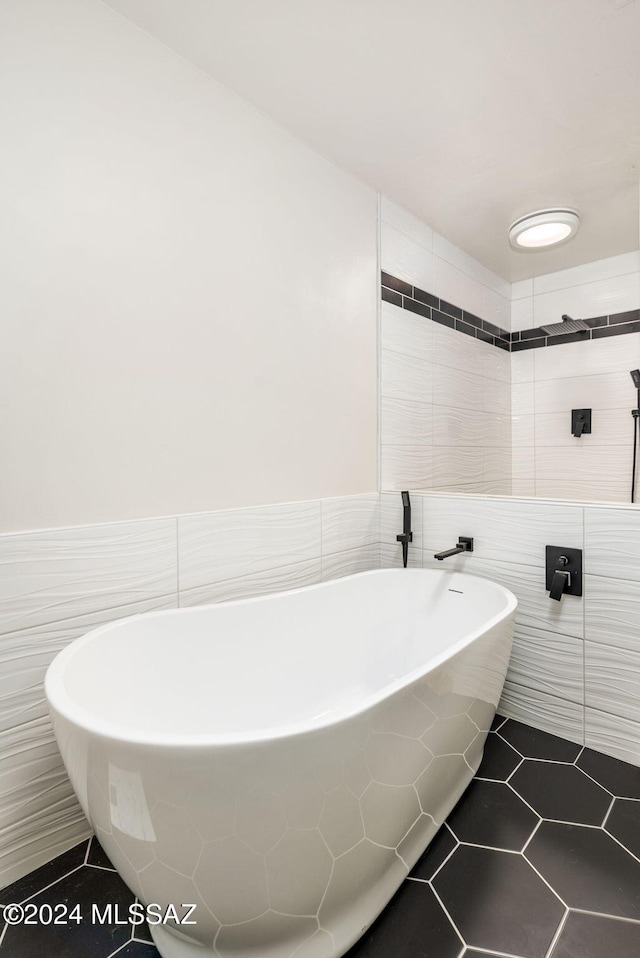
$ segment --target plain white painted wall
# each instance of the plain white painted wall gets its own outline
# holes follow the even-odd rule
[[[376,489],[376,195],[96,0],[5,0],[0,7],[0,280],[3,296],[0,368],[0,532],[362,493]]]

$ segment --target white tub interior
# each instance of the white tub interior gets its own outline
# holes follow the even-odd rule
[[[296,591],[210,606],[153,613],[105,626],[80,639],[58,656],[46,681],[51,703],[62,712],[101,733],[128,736],[151,733],[154,740],[164,735],[233,740],[263,738],[318,727],[365,708],[415,673],[425,672],[447,658],[456,645],[467,642],[509,611],[514,598],[498,584],[467,575],[427,570],[376,570]]]

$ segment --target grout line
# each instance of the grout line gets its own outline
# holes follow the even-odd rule
[[[608,819],[610,815],[616,800],[613,796],[601,824],[602,829],[606,829],[606,824]]]
[[[601,917],[629,924],[640,925],[640,919],[634,919],[603,912],[596,912],[589,910],[576,907],[571,907],[569,912],[588,915],[596,917]]]
[[[567,908],[561,919],[547,951],[545,954],[545,958],[550,958],[561,935],[569,915],[569,908]]]

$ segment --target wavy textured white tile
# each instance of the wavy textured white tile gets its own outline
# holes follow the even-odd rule
[[[599,409],[632,407],[635,396],[632,383],[628,373],[612,372],[595,375],[574,376],[570,378],[541,380],[536,382],[534,388],[535,414],[569,411],[573,408],[595,408]],[[545,353],[557,347],[535,351]],[[627,335],[620,339],[629,339]]]
[[[583,632],[583,601],[581,597],[566,595],[559,602],[550,598],[545,586],[544,567],[516,564],[517,554],[511,545],[511,561],[496,561],[480,559],[474,552],[464,570],[471,574],[478,575],[498,582],[510,589],[518,599],[517,621],[525,627],[541,629],[582,638]],[[459,534],[474,536],[474,531],[470,530]]]
[[[332,554],[367,546],[377,545],[379,540],[379,495],[375,493],[365,495],[321,500],[322,540],[321,548],[323,557]]]
[[[592,432],[577,439],[571,435],[571,415],[568,410],[551,413],[536,413],[535,430],[535,443],[541,446],[563,446],[570,448],[583,444],[587,446],[607,446],[616,445],[632,448],[633,440],[633,421],[630,415],[629,403],[623,408],[607,408],[587,407],[592,409]]]
[[[483,303],[481,315],[482,318],[508,331],[511,329],[511,304],[508,297],[485,285],[483,286]]]
[[[398,542],[393,545],[389,544],[382,544],[380,548],[380,568],[399,568],[403,567],[401,546]],[[408,568],[422,568],[422,552],[414,543],[409,544],[408,563]]]
[[[506,298],[510,299],[510,284],[464,251],[434,231],[433,236],[433,248],[434,254],[451,265],[456,267],[468,276],[475,279],[481,284],[494,290]]]
[[[511,362],[511,380],[514,385],[526,382],[531,382],[534,378],[534,355],[537,350],[526,350],[509,354]]]
[[[397,229],[385,221],[381,225],[381,268],[392,275],[404,280],[426,291],[430,291],[433,284],[433,257],[432,253],[419,244],[404,232]]]
[[[543,498],[564,499],[570,503],[581,502],[588,504],[600,503],[629,502],[630,488],[630,483],[611,482],[603,478],[591,481],[582,481],[578,480],[566,481],[555,479],[541,479],[536,479],[536,495]]]
[[[588,707],[585,710],[585,744],[589,747],[635,765],[640,765],[640,723]]]
[[[486,415],[481,409],[464,409],[447,406],[433,406],[433,443],[437,446],[454,446],[459,444],[466,446],[482,446],[484,442],[484,435]]]
[[[635,650],[639,647],[638,638],[640,634],[640,592],[625,579],[609,578],[598,575],[585,575],[584,580],[585,590],[585,637],[588,642],[601,643],[623,649]],[[589,553],[589,569],[592,565],[592,557]]]
[[[432,365],[430,361],[383,349],[381,357],[381,383],[380,387],[382,396],[417,402],[428,403],[432,402]]]
[[[433,484],[433,452],[431,446],[421,445],[394,445],[381,447],[381,484],[383,490],[421,488],[431,488]]]
[[[438,255],[434,255],[433,264],[433,294],[476,315],[481,315],[483,307],[483,283],[469,275],[464,271],[447,262]]]
[[[566,313],[577,318],[600,316],[637,308],[640,301],[640,273],[629,273],[625,275],[602,279],[586,284],[544,293],[539,293],[534,296],[534,326],[560,321],[561,315]]]
[[[180,591],[180,606],[185,607],[227,601],[235,599],[246,598],[294,589],[321,582],[321,558],[319,556],[311,559],[302,560],[290,565],[284,565],[247,573],[234,578],[222,579],[194,588]]]
[[[176,595],[176,524],[174,519],[119,523],[0,536],[0,633],[66,619],[155,597]]]
[[[544,446],[536,443],[536,482],[553,483],[557,478],[566,483],[590,484],[596,489],[601,483],[622,482],[628,477],[630,486],[631,474],[631,463],[630,450],[625,446],[616,445],[606,446],[596,446],[574,439],[572,446]]]
[[[387,196],[381,195],[381,220],[401,231],[430,252],[433,247],[433,231],[421,220],[391,200]]]
[[[584,645],[581,639],[544,630],[532,628],[517,623],[515,631],[513,647],[507,677],[508,681],[527,688],[539,691],[549,696],[568,700],[582,705],[584,701],[583,660]]]
[[[629,363],[634,364],[640,357],[640,333],[634,333],[580,342],[565,343],[537,350],[535,361],[536,381],[562,379],[574,379],[577,375],[584,376],[618,372],[624,375],[630,398],[633,398],[633,389],[629,375]]]
[[[582,508],[548,503],[526,503],[476,498],[446,498],[424,495],[423,500],[423,539],[426,549],[437,551],[447,548],[460,534],[474,537],[474,560],[486,559],[501,562],[533,566],[543,570],[545,562],[545,545],[558,542],[567,547],[583,548]],[[541,598],[548,598],[542,579]]]
[[[640,725],[640,650],[616,647],[588,641],[585,648],[585,704],[592,708],[626,718]]]
[[[533,296],[533,279],[519,281],[511,284],[511,296],[512,302],[524,298]]]
[[[511,495],[519,497],[531,497],[535,496],[535,480],[532,478],[516,478],[515,471],[512,481]]]
[[[512,385],[511,396],[511,415],[514,417],[534,414],[534,385],[532,381],[531,382],[515,383]]]
[[[515,332],[534,327],[533,296],[512,301],[511,306],[511,331]],[[518,352],[513,355],[520,355]]]
[[[482,402],[484,380],[482,376],[462,372],[451,367],[433,363],[433,401],[435,406],[444,406],[467,409],[478,409]]]
[[[512,473],[514,481],[519,481],[525,479],[535,482],[535,449],[533,444],[526,446],[514,446],[512,450]]]
[[[640,272],[640,252],[634,251],[603,259],[575,267],[536,277],[533,281],[533,289],[536,294],[540,294],[557,290],[564,289],[618,276]]]
[[[593,507],[585,510],[585,552],[589,558],[588,571],[591,575],[598,575],[606,577],[640,581],[640,512],[637,506],[630,505],[628,509],[612,509]]]
[[[434,363],[448,368],[457,370],[477,376],[481,372],[480,347],[487,345],[459,332],[437,323],[432,323],[433,329],[433,339],[432,346]],[[499,352],[496,348],[488,346],[495,351]]]
[[[381,400],[381,445],[410,445],[431,444],[432,440],[433,418],[433,408],[431,404],[401,400],[383,396]]]
[[[434,325],[430,320],[389,303],[381,302],[381,344],[383,349],[408,355],[418,360],[429,362],[432,358],[432,345]]]
[[[321,502],[315,501],[230,510],[191,516],[180,517],[178,521],[178,538],[180,581],[180,593],[215,583],[319,557],[321,552]]]
[[[486,495],[497,496],[512,496],[513,481],[510,477],[502,479],[484,479],[482,492]]]
[[[584,744],[584,708],[576,703],[510,682],[506,682],[498,708],[500,714],[580,744]]]
[[[433,487],[445,489],[451,485],[465,484],[470,485],[475,483],[481,484],[483,480],[483,469],[484,451],[481,446],[470,446],[451,445],[439,447],[434,445],[432,452],[433,470]]]
[[[533,413],[512,416],[511,424],[512,434],[512,441],[514,448],[529,447],[533,448],[535,432],[535,418]]]
[[[493,490],[494,494],[509,495],[511,491],[512,473],[512,461],[510,448],[493,448],[488,446],[483,449],[483,477],[484,493]]]
[[[380,568],[380,548],[377,542],[375,545],[368,545],[322,557],[322,581],[328,580]]]
[[[511,416],[512,412],[511,401],[511,388],[510,383],[485,378],[483,384],[483,408],[485,412],[506,416]]]
[[[498,380],[507,383],[511,383],[511,354],[502,349],[495,347],[483,342],[479,342],[482,372],[485,377]]]

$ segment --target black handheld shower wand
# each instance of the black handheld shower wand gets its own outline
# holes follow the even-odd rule
[[[634,421],[633,463],[632,469],[631,502],[635,502],[635,486],[637,458],[638,436],[638,432],[640,428],[640,369],[629,371],[637,391],[637,407],[631,411]]]
[[[413,537],[411,529],[411,505],[408,491],[402,491],[403,519],[403,530],[402,534],[398,534],[396,538],[402,545],[403,567],[406,568],[408,560],[408,544],[412,541]]]

